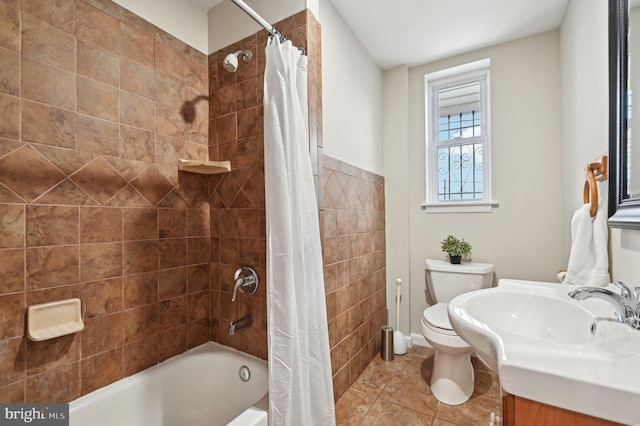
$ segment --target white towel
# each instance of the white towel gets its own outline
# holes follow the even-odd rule
[[[583,204],[574,214],[571,222],[572,234],[572,245],[566,274],[562,282],[582,286],[607,286],[610,282],[608,256],[608,242],[607,223],[603,211],[599,208],[594,219],[590,215],[590,204]]]

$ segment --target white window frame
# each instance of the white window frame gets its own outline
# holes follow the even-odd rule
[[[491,212],[493,206],[497,206],[498,202],[492,199],[491,160],[491,153],[490,72],[490,59],[485,59],[479,61],[431,73],[425,75],[425,105],[426,201],[422,206],[427,213],[474,213]],[[481,89],[480,101],[481,105],[481,125],[482,135],[479,139],[483,145],[483,198],[476,200],[452,200],[442,201],[438,199],[437,151],[438,147],[438,121],[436,115],[437,108],[432,107],[433,97],[433,92],[447,86],[467,83],[476,81],[480,83]]]

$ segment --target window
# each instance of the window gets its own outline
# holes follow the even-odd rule
[[[492,205],[497,205],[491,198],[489,81],[489,59],[425,75],[426,99],[426,138],[427,202],[424,207],[429,212],[490,212]]]

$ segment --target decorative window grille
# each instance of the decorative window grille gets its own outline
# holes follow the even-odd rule
[[[463,71],[448,70],[446,77],[434,78],[432,73],[426,76],[427,97],[426,102],[427,115],[426,119],[427,125],[427,207],[440,204],[449,205],[462,202],[491,204],[491,188],[489,162],[490,157],[489,144],[489,104],[488,100],[489,72],[487,59],[485,66]]]

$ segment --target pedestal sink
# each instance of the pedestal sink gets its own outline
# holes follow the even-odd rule
[[[473,347],[475,354],[498,374],[502,388],[511,394],[543,403],[625,424],[640,423],[640,332],[624,324],[599,318],[613,318],[613,308],[604,301],[593,299],[581,302],[572,299],[566,294],[576,286],[539,282],[501,279],[498,287],[463,294],[452,300],[448,307],[450,320],[456,332]]]

